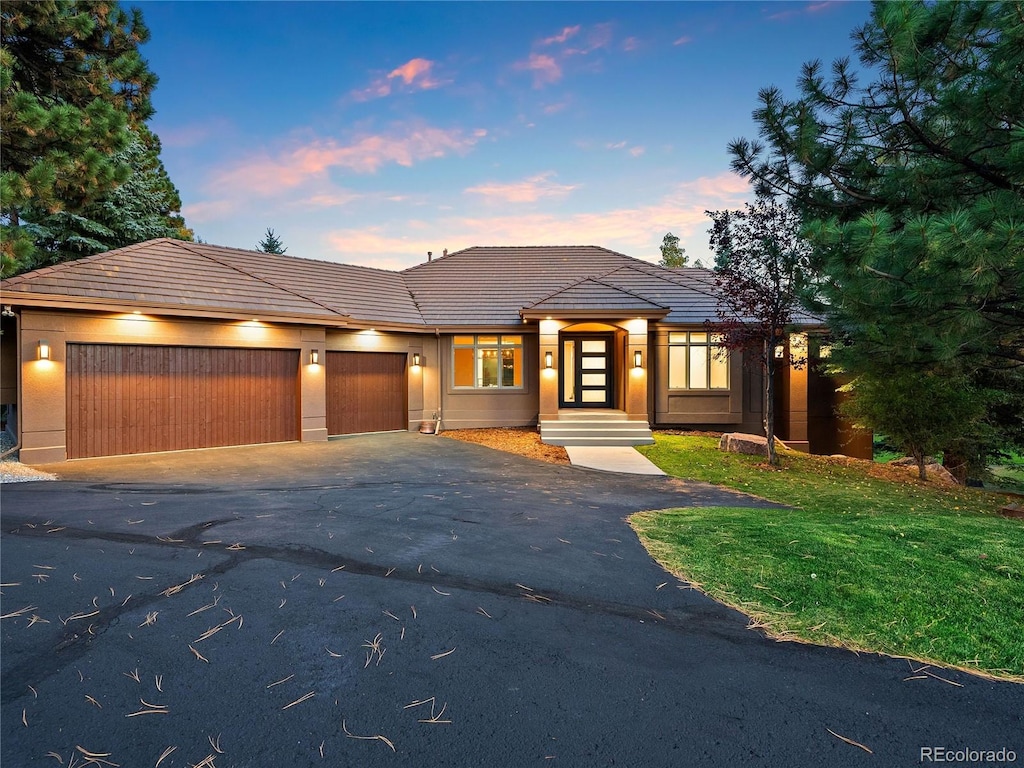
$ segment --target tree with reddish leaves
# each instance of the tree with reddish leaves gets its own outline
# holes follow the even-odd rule
[[[714,324],[714,332],[722,335],[721,344],[729,350],[742,353],[745,364],[759,366],[764,384],[764,425],[768,446],[768,462],[773,465],[779,464],[775,446],[774,378],[778,364],[788,364],[776,358],[776,351],[784,344],[787,332],[800,308],[800,299],[810,279],[811,247],[800,237],[801,221],[793,210],[768,196],[759,196],[753,204],[747,202],[743,210],[705,211],[711,219],[710,244],[716,254],[715,277],[719,295],[718,323]]]

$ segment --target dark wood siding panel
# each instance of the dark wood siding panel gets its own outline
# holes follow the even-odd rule
[[[326,356],[327,416],[328,435],[337,435],[408,429],[406,362],[406,354],[365,352],[328,352]]]
[[[67,446],[69,458],[74,458],[284,441],[299,439],[298,351],[253,349],[69,344],[67,355]]]

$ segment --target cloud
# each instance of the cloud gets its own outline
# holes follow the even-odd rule
[[[565,43],[569,39],[580,33],[581,25],[570,26],[563,28],[561,32],[553,36],[540,40],[537,45],[546,46]]]
[[[358,101],[365,101],[390,95],[396,87],[407,92],[411,91],[435,89],[449,82],[440,80],[433,74],[434,62],[430,60],[421,58],[414,58],[393,70],[385,76],[376,78],[368,87],[352,92],[351,96]]]
[[[624,140],[616,142],[609,142],[604,145],[605,149],[612,151],[625,150],[633,157],[638,157],[644,154],[646,150],[645,147],[637,145],[630,147],[627,141]]]
[[[182,215],[190,222],[206,222],[221,219],[234,213],[238,207],[237,202],[232,200],[212,200],[186,204],[182,208]]]
[[[693,41],[692,37],[687,35],[683,35],[673,41],[672,45],[675,46],[686,45]]]
[[[813,14],[838,5],[834,0],[822,0],[818,2],[808,2],[803,7],[785,10],[767,16],[767,20],[783,20],[804,14]]]
[[[531,52],[526,60],[520,61],[513,64],[513,69],[520,71],[528,71],[533,73],[534,88],[541,88],[545,85],[557,82],[562,78],[562,69],[559,63],[550,55]]]
[[[544,114],[555,114],[562,111],[568,107],[568,101],[562,101],[549,104],[543,106],[542,110]]]
[[[564,185],[555,183],[550,179],[556,175],[552,170],[516,182],[506,183],[488,182],[465,189],[464,193],[480,195],[486,199],[512,203],[535,202],[542,198],[563,197],[580,185]]]
[[[580,212],[563,215],[546,212],[481,217],[451,216],[433,219],[413,237],[389,235],[382,227],[342,229],[331,232],[326,241],[342,261],[391,268],[408,267],[423,261],[427,250],[439,253],[444,247],[452,251],[475,245],[513,245],[597,244],[654,261],[660,256],[658,246],[665,232],[671,231],[699,246],[706,241],[702,234],[709,222],[703,211],[709,208],[736,208],[750,198],[750,187],[745,180],[729,172],[713,177],[704,177],[678,184],[660,199],[646,205]],[[409,232],[411,228],[397,221],[390,231]]]
[[[629,154],[633,157],[639,157],[645,153],[645,147],[641,146],[634,146],[628,150]]]
[[[316,138],[304,144],[295,145],[273,154],[264,153],[215,172],[208,186],[221,195],[247,194],[272,195],[325,176],[332,169],[342,169],[361,174],[374,174],[384,165],[393,164],[409,167],[420,161],[468,152],[487,132],[481,128],[468,134],[459,129],[443,129],[421,124],[404,126],[392,133],[360,135],[347,142],[340,142],[332,138]]]
[[[588,32],[586,42],[582,47],[569,48],[565,49],[565,55],[586,55],[609,46],[611,42],[613,34],[613,29],[611,23],[602,23],[596,25]]]
[[[622,49],[627,52],[635,50],[639,48],[641,44],[638,38],[631,36],[625,39],[622,43]]]

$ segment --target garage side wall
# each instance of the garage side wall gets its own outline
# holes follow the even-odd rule
[[[296,350],[297,354],[296,388],[299,407],[295,434],[303,441],[327,440],[323,366],[309,365],[311,349],[324,349],[325,335],[324,329],[295,326],[281,326],[253,321],[209,321],[126,314],[65,313],[26,309],[22,311],[20,344],[22,377],[19,410],[22,445],[20,456],[25,464],[39,464],[62,461],[68,459],[67,382],[68,344],[98,344],[145,345]],[[40,341],[47,343],[50,359],[39,360]]]

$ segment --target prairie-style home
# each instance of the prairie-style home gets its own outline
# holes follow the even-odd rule
[[[712,274],[703,269],[669,269],[596,246],[467,248],[398,272],[161,238],[36,271],[2,281],[3,328],[1,401],[25,463],[39,464],[79,458],[287,441],[323,441],[335,436],[381,431],[537,425],[544,441],[555,444],[637,444],[651,441],[651,428],[761,432],[763,418],[761,373],[720,347],[712,327],[718,298]],[[864,442],[835,416],[836,384],[820,372],[819,324],[806,317],[806,331],[791,334],[783,355],[810,359],[804,367],[780,366],[777,433],[792,446],[817,453],[864,453]]]

